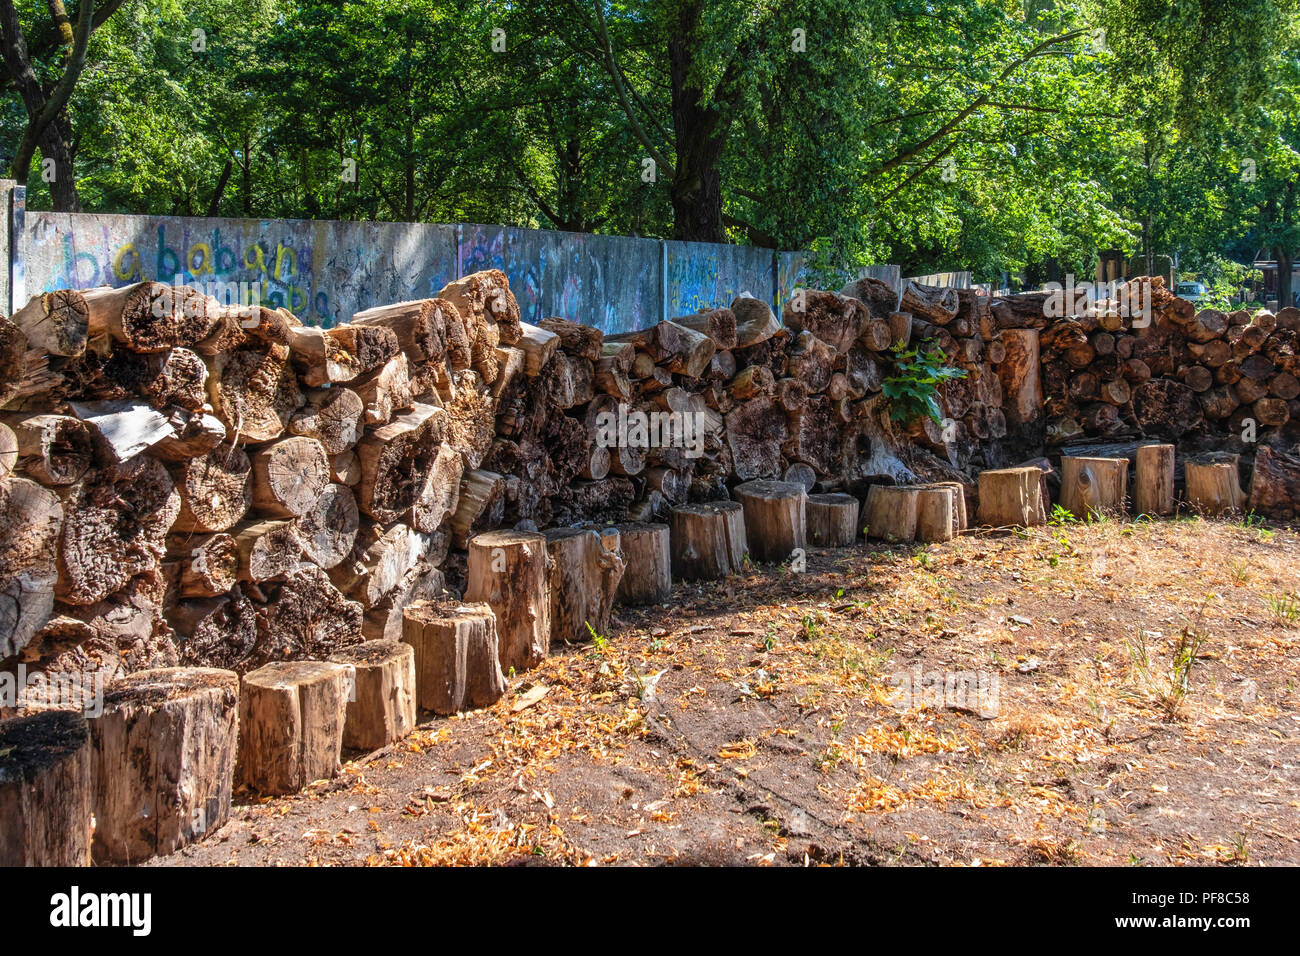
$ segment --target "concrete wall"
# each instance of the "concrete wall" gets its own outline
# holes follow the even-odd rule
[[[612,333],[647,327],[658,321],[710,307],[725,306],[743,292],[771,302],[778,311],[804,277],[806,253],[779,253],[755,247],[569,233],[498,226],[140,216],[32,212],[24,215],[25,189],[0,184],[0,202],[9,213],[8,247],[0,297],[11,312],[38,292],[68,287],[119,286],[146,279],[205,287],[223,299],[242,291],[272,307],[285,306],[308,323],[330,326],[374,305],[430,296],[456,277],[489,267],[506,272],[526,322],[557,315]]]

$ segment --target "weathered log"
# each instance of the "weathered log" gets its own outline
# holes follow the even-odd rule
[[[306,405],[294,413],[287,428],[294,435],[317,440],[327,455],[337,455],[352,447],[363,433],[365,406],[360,397],[351,389],[339,387],[308,391]]]
[[[1038,467],[1019,467],[1006,469],[992,469],[981,472],[978,477],[979,489],[979,520],[982,525],[996,527],[1028,527],[1046,524],[1046,502],[1042,498],[1041,471]]]
[[[740,484],[734,490],[735,499],[743,505],[746,540],[750,554],[758,561],[771,562],[783,562],[796,552],[803,552],[807,546],[806,503],[806,492],[801,484],[769,480],[756,480]]]
[[[328,458],[320,442],[312,438],[295,436],[278,440],[255,451],[250,457],[253,475],[251,487],[253,506],[259,512],[272,517],[293,518],[307,513],[315,506],[330,479]]]
[[[1135,512],[1140,515],[1169,515],[1175,511],[1175,446],[1166,444],[1142,445],[1136,451]]]
[[[373,640],[350,646],[330,655],[329,662],[350,667],[353,673],[352,693],[346,705],[342,742],[344,748],[359,750],[377,750],[407,736],[416,726],[416,673],[412,646],[397,641]]]
[[[12,316],[12,321],[23,333],[30,348],[55,356],[76,357],[84,352],[87,344],[89,308],[83,295],[76,290],[57,290],[36,295]]]
[[[167,855],[223,826],[229,816],[236,749],[239,678],[234,672],[208,668],[170,668],[140,671],[115,680],[105,691],[102,713],[90,720],[91,776],[95,825],[92,853],[96,862],[137,863],[156,855]]]
[[[672,567],[670,548],[670,533],[668,525],[657,523],[626,523],[617,526],[621,556],[624,564],[624,570],[615,595],[615,602],[627,605],[646,605],[663,603],[671,597]]]
[[[85,867],[90,861],[92,802],[89,735],[85,718],[80,714],[60,709],[0,721],[0,867]]]
[[[527,669],[537,665],[547,656],[550,644],[550,600],[548,592],[548,557],[545,536],[530,532],[497,531],[475,536],[468,543],[468,580],[465,596],[466,602],[486,602],[497,615],[500,662],[503,671]]]
[[[780,451],[789,434],[786,414],[782,407],[766,397],[757,397],[737,405],[726,417],[726,438],[732,457],[734,474],[744,480],[775,477],[781,472]]]
[[[561,528],[545,531],[550,569],[549,581],[551,638],[568,643],[581,643],[592,639],[588,627],[603,637],[608,629],[609,615],[618,585],[624,573],[623,561],[616,552],[606,548],[596,531],[572,528]]]
[[[349,488],[340,484],[329,483],[317,497],[315,503],[296,519],[296,536],[306,557],[323,569],[333,568],[346,559],[353,549],[360,524],[359,514],[354,495]]]
[[[392,591],[401,585],[409,571],[424,559],[427,543],[424,537],[405,524],[398,523],[386,528],[373,522],[368,522],[357,532],[351,556],[331,570],[329,577],[339,591],[362,604],[367,609],[375,607]]]
[[[1004,329],[1001,333],[1001,339],[1006,349],[1006,357],[998,366],[998,373],[1007,401],[1007,409],[1013,424],[1022,425],[1037,420],[1042,412],[1042,401],[1038,332],[1033,329]]]
[[[872,484],[868,490],[864,518],[864,536],[892,542],[907,542],[915,540],[917,520],[917,485],[896,485]]]
[[[397,343],[410,363],[419,364],[443,361],[448,351],[448,323],[460,324],[461,320],[453,305],[442,299],[424,299],[377,306],[354,314],[350,321],[353,326],[363,327],[374,326],[390,329],[396,336]]]
[[[94,450],[91,433],[86,424],[71,416],[51,414],[27,416],[21,413],[6,413],[2,419],[15,435],[18,457],[17,470],[46,485],[69,485],[80,479],[91,465]]]
[[[807,542],[814,547],[833,548],[850,547],[857,539],[860,502],[854,496],[841,493],[809,494],[806,499]]]
[[[174,525],[174,530],[209,533],[227,530],[238,522],[252,505],[253,493],[251,485],[252,466],[241,446],[223,443],[202,456],[173,465],[171,472],[181,499],[181,506]]]
[[[181,661],[191,665],[227,668],[241,673],[248,669],[257,645],[256,610],[239,587],[235,585],[226,596],[182,601],[168,606],[165,611],[167,622],[182,639],[179,650]]]
[[[362,401],[364,408],[364,420],[367,425],[381,426],[391,421],[395,414],[414,405],[414,398],[407,357],[403,352],[392,357],[382,366],[353,380],[349,386]]]
[[[282,434],[294,412],[305,400],[287,358],[287,350],[273,348],[266,351],[243,349],[221,356],[219,361],[214,361],[208,383],[209,396],[215,414],[225,426],[230,441],[240,443],[257,443],[273,440]]]
[[[417,603],[405,609],[402,641],[413,648],[419,709],[447,715],[489,706],[505,695],[507,686],[500,662],[499,642],[495,613],[487,603],[468,603],[447,600]]]
[[[445,410],[430,405],[416,404],[410,411],[400,415],[388,424],[370,430],[356,445],[362,476],[357,488],[358,502],[361,511],[383,524],[390,524],[404,519],[424,490],[428,475],[437,457],[447,418]]]
[[[742,296],[733,300],[730,307],[736,319],[736,341],[735,348],[748,348],[768,340],[781,331],[781,324],[768,303],[752,297]]]
[[[901,311],[911,313],[937,325],[946,325],[956,316],[960,303],[957,291],[951,288],[922,285],[915,282],[908,282],[903,290],[900,307]]]
[[[320,659],[340,648],[360,641],[363,610],[360,604],[346,599],[333,585],[325,572],[314,565],[304,564],[285,576],[283,582],[266,590],[267,603],[258,607],[256,620],[258,652],[264,660]]]
[[[298,792],[316,780],[333,778],[341,769],[340,758],[347,703],[354,673],[348,665],[315,661],[292,662],[273,662],[243,676],[239,700],[239,744],[236,774],[239,782],[262,794],[286,794]]]
[[[174,581],[177,596],[189,598],[206,598],[226,594],[238,581],[239,561],[239,548],[234,538],[229,534],[218,533],[206,535],[179,535],[169,540],[167,553],[164,566],[169,579]]]
[[[673,319],[674,323],[707,336],[713,341],[717,349],[723,351],[735,348],[737,344],[737,319],[735,313],[729,308],[715,308]]]
[[[855,298],[843,296],[835,292],[814,290],[801,290],[801,294],[795,296],[785,306],[782,317],[784,325],[796,333],[805,332],[838,351],[846,351],[854,344],[870,316],[864,304]]]
[[[464,471],[462,475],[457,505],[450,518],[453,535],[453,543],[459,548],[465,548],[474,535],[498,525],[504,514],[505,478],[500,474],[482,469]]]
[[[954,488],[948,484],[929,484],[917,486],[917,516],[915,540],[923,542],[943,542],[951,540],[958,530],[955,526]]]
[[[302,542],[298,535],[298,524],[292,521],[268,520],[237,525],[230,530],[239,551],[239,580],[261,583],[284,577],[299,566],[304,557]]]
[[[1127,480],[1129,463],[1126,458],[1077,457],[1066,456],[1062,458],[1062,486],[1060,498],[1060,505],[1079,518],[1087,518],[1095,514],[1124,514],[1127,510]]]
[[[99,287],[83,291],[88,335],[91,340],[110,338],[137,352],[160,352],[177,346],[188,347],[207,337],[217,323],[217,314],[205,296],[192,289],[165,285],[159,282],[142,282],[121,288]]]
[[[1207,516],[1217,516],[1240,511],[1246,502],[1246,497],[1240,485],[1238,464],[1239,458],[1234,454],[1220,454],[1189,459],[1185,463],[1186,495],[1189,506]]]
[[[1251,406],[1254,418],[1261,425],[1271,427],[1285,425],[1291,416],[1287,401],[1279,398],[1266,397],[1258,400]]]
[[[366,609],[362,627],[363,637],[367,640],[400,640],[403,632],[402,614],[405,608],[418,601],[439,600],[447,597],[446,578],[442,570],[435,566],[446,558],[446,548],[438,542],[447,540],[448,535],[427,536],[432,542],[426,550],[425,560],[408,570],[403,580],[375,605]]]
[[[748,550],[743,507],[738,501],[715,501],[673,508],[670,519],[673,578],[681,580],[712,580],[726,577],[730,573],[741,570]]]
[[[27,479],[10,477],[0,480],[0,660],[16,654],[26,646],[49,618],[53,609],[54,589],[58,576],[56,558],[64,521],[64,512],[59,500],[52,492]]]
[[[1250,511],[1275,520],[1290,521],[1300,514],[1300,458],[1280,452],[1265,444],[1261,444],[1256,454],[1248,504]]]

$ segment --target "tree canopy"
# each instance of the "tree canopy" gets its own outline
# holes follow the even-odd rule
[[[980,279],[1054,264],[1087,275],[1103,250],[1200,262],[1263,251],[1289,265],[1300,244],[1296,188],[1300,172],[1300,18],[1295,0],[945,0],[531,0],[200,0],[0,0],[0,21],[7,80],[0,118],[0,151],[34,207],[196,215],[481,222],[806,249],[839,268],[890,260],[911,273],[972,268]]]

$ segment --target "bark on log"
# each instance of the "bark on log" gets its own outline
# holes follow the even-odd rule
[[[741,571],[748,549],[743,507],[738,501],[716,501],[673,508],[670,519],[673,577],[680,580],[711,580],[723,578],[734,571]]]
[[[85,717],[70,711],[47,711],[0,721],[0,867],[84,867],[90,863],[92,799],[89,736]]]
[[[352,694],[346,706],[342,743],[343,748],[359,750],[378,750],[407,736],[416,726],[416,677],[413,648],[398,641],[376,640],[361,643],[336,652],[329,657],[329,662],[351,667],[353,671]]]
[[[438,714],[448,715],[489,706],[506,694],[507,686],[500,662],[499,640],[495,613],[487,603],[464,603],[447,600],[435,602],[421,602],[408,607],[405,612],[402,641],[414,648],[414,663],[419,708]]]
[[[549,580],[551,639],[571,643],[586,643],[592,636],[588,627],[603,638],[608,630],[610,612],[619,583],[624,573],[623,561],[616,552],[607,549],[597,531],[571,528],[562,528],[545,531],[550,568]]]
[[[982,525],[996,527],[1031,527],[1045,524],[1047,502],[1043,500],[1041,482],[1042,471],[1036,467],[1017,467],[1017,468],[985,470],[979,474],[979,520]]]
[[[1136,450],[1135,509],[1138,515],[1168,515],[1175,512],[1175,446],[1166,444],[1140,446]]]
[[[392,357],[381,367],[357,378],[350,383],[350,387],[362,401],[364,408],[364,422],[368,425],[381,426],[391,421],[396,413],[412,407],[414,399],[407,356],[403,353]]]
[[[1043,400],[1040,381],[1040,362],[1038,332],[1033,329],[1004,329],[1000,336],[1006,348],[1006,358],[998,366],[998,373],[1007,401],[1007,407],[1012,424],[1021,425],[1037,420],[1041,413]]]
[[[121,288],[101,287],[85,290],[82,295],[87,308],[87,327],[90,340],[111,338],[136,352],[161,352],[177,346],[188,347],[206,338],[216,325],[217,315],[206,298],[192,289],[172,287],[159,282],[142,282]]]
[[[500,661],[503,671],[528,669],[540,663],[549,652],[551,624],[548,588],[549,562],[545,536],[530,532],[497,531],[478,535],[469,540],[466,601],[488,603],[497,615]]]
[[[806,494],[803,485],[771,480],[757,480],[740,484],[733,491],[735,497],[743,506],[746,540],[750,554],[758,561],[771,562],[783,562],[796,551],[803,552],[807,547]]]
[[[373,326],[388,328],[395,334],[398,345],[410,363],[421,364],[442,361],[447,355],[448,323],[460,324],[461,320],[453,305],[442,299],[423,299],[373,307],[353,315],[350,321],[352,325],[363,327]]]
[[[670,531],[668,525],[659,523],[625,523],[617,526],[624,569],[615,597],[616,603],[628,605],[643,605],[660,604],[671,598],[672,566],[670,547]]]
[[[0,661],[19,653],[46,623],[53,611],[54,591],[58,576],[56,558],[64,521],[64,512],[59,500],[52,492],[27,479],[10,477],[0,480]]]
[[[806,500],[807,541],[812,547],[839,548],[852,546],[856,540],[858,531],[859,501],[851,495],[840,493],[808,494]]]
[[[273,662],[243,676],[239,702],[239,741],[237,779],[259,793],[271,795],[296,793],[316,780],[333,778],[341,769],[340,758],[346,709],[353,673],[347,665],[315,661]]]
[[[140,671],[114,681],[105,691],[102,714],[90,720],[91,777],[95,826],[92,853],[96,863],[137,863],[156,855],[167,855],[223,826],[229,816],[237,739],[239,676],[232,671],[207,668],[169,668]]]

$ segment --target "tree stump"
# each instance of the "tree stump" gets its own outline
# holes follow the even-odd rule
[[[680,580],[715,580],[739,570],[748,551],[743,506],[736,501],[716,501],[674,508],[670,516],[672,567],[673,577]]]
[[[942,484],[918,486],[916,500],[917,514],[915,539],[924,542],[942,542],[951,540],[955,535],[953,497],[956,493],[951,485]]]
[[[402,641],[412,647],[419,708],[441,715],[448,715],[491,705],[505,694],[507,686],[500,663],[496,614],[487,603],[467,603],[446,600],[417,603],[405,608]]]
[[[1078,518],[1086,518],[1093,513],[1126,513],[1126,503],[1128,464],[1128,458],[1111,458],[1063,456],[1062,461],[1062,481],[1060,504]]]
[[[605,547],[598,532],[588,529],[563,528],[547,530],[545,534],[550,562],[550,598],[551,638],[569,643],[584,642],[592,639],[588,626],[602,637],[607,629],[613,600],[624,571],[623,561],[616,552]]]
[[[1234,454],[1203,456],[1185,462],[1186,497],[1191,506],[1206,516],[1218,516],[1242,510],[1246,497],[1239,480],[1238,456]]]
[[[626,523],[617,526],[624,569],[615,597],[616,603],[628,605],[646,605],[663,603],[671,597],[672,571],[670,548],[670,533],[668,525],[659,523]]]
[[[167,668],[137,672],[113,681],[104,694],[103,713],[89,721],[91,744],[91,777],[96,824],[92,849],[95,862],[132,863],[171,853],[224,824],[229,815],[238,726],[239,678],[233,671],[205,668]]]
[[[952,489],[953,521],[953,529],[954,535],[965,531],[969,526],[965,493],[965,487],[961,482],[953,481],[949,482],[935,482],[929,483],[928,487],[944,487]]]
[[[329,662],[352,666],[354,670],[353,695],[347,704],[342,741],[343,747],[360,750],[377,750],[407,736],[416,726],[416,676],[413,648],[399,641],[373,640],[345,648],[329,656]]]
[[[348,665],[315,661],[274,661],[244,676],[239,702],[239,742],[237,780],[259,793],[270,795],[296,793],[316,780],[333,778],[341,769],[340,758],[347,703],[352,695],[353,672]]]
[[[995,527],[1031,527],[1046,524],[1046,505],[1042,493],[1042,471],[1036,467],[1018,467],[1006,469],[993,469],[980,472],[978,480],[978,519],[981,525]]]
[[[86,720],[79,712],[51,711],[0,721],[0,866],[87,866],[90,861],[92,799],[89,736]]]
[[[812,547],[835,548],[852,546],[857,537],[860,502],[851,495],[839,493],[807,495],[806,507],[807,539]]]
[[[891,485],[878,484],[870,486],[866,502],[865,536],[892,542],[907,542],[915,540],[917,520],[917,487],[912,485]]]
[[[1135,508],[1136,514],[1159,515],[1169,515],[1175,511],[1175,446],[1166,444],[1138,446],[1136,453]]]
[[[805,506],[807,496],[802,484],[769,480],[755,480],[738,485],[734,490],[735,497],[743,507],[746,540],[751,553],[757,561],[776,562],[784,561],[797,550],[803,550],[807,543]]]
[[[487,602],[496,614],[501,667],[503,671],[522,670],[535,666],[545,658],[549,651],[551,633],[548,558],[546,537],[533,532],[496,531],[478,535],[468,541],[466,602]]]

